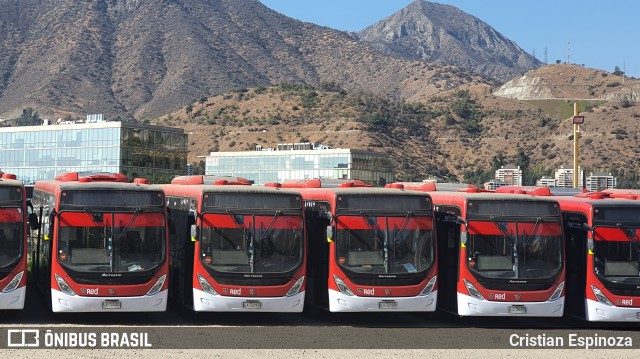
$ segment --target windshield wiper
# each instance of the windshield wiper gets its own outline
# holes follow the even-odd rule
[[[240,228],[242,231],[243,241],[248,242],[247,250],[249,257],[249,262],[250,272],[253,273],[254,271],[254,248],[253,242],[250,231],[244,224],[244,223],[239,220],[234,212],[230,210],[226,210],[226,212],[232,219],[239,229]]]
[[[398,240],[400,236],[400,233],[404,230],[407,225],[409,220],[412,216],[413,215],[411,211],[409,211],[406,216],[403,223],[394,238],[393,243],[395,244]]]
[[[136,208],[129,221],[126,225],[121,231],[119,237],[118,235],[118,240],[122,239],[125,235],[131,225],[135,219],[141,211],[141,209],[140,208]]]
[[[383,264],[385,267],[385,273],[389,271],[388,266],[389,262],[388,261],[388,243],[384,240],[380,238],[377,232],[373,227],[370,222],[370,219],[368,215],[363,211],[359,212],[363,218],[364,218],[366,223],[370,230],[373,234],[375,239],[376,239],[376,243],[378,243],[382,242],[383,246]]]
[[[373,227],[370,222],[370,218],[365,212],[361,211],[360,214],[365,220],[366,223],[370,231],[371,232],[378,243],[384,243],[384,239],[383,241],[379,236],[377,232]],[[363,244],[367,245],[365,242],[359,239]]]
[[[526,237],[524,243],[524,247],[526,248],[530,243],[533,239],[537,229],[542,221],[542,219],[541,218],[537,218],[534,226],[529,236],[525,234],[523,229],[523,233]]]
[[[498,227],[504,237],[508,238],[511,242],[512,246],[511,251],[512,249],[512,262],[513,266],[512,267],[514,272],[515,278],[519,278],[519,262],[517,248],[517,237],[513,238],[507,231],[507,226],[506,222],[500,222],[495,219],[495,217],[490,217],[491,221]]]
[[[405,229],[409,221],[413,214],[411,211],[409,211],[403,222],[401,226],[397,231],[396,235],[395,235],[392,243],[393,243],[394,258],[398,260],[398,255],[396,249],[397,243],[403,230]]]
[[[511,244],[515,246],[516,244],[516,240],[507,232],[506,227],[506,222],[501,222],[497,221],[495,217],[490,217],[490,219],[498,228],[501,232],[503,236],[510,240]]]
[[[266,239],[267,234],[270,232],[273,225],[282,212],[279,210],[277,210],[271,221],[267,227],[262,233],[259,239],[260,244],[265,237]]]

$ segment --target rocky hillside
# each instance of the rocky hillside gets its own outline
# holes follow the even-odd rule
[[[494,93],[497,96],[522,100],[533,100],[557,98],[590,99],[596,100],[619,101],[627,100],[632,101],[640,101],[640,81],[619,76],[601,70],[589,69],[575,65],[549,65],[526,73],[509,81],[497,89]]]
[[[394,159],[398,180],[421,180],[432,174],[444,179],[479,183],[493,176],[493,171],[502,164],[517,163],[525,169],[525,183],[532,184],[541,176],[551,174],[555,168],[572,163],[572,108],[575,97],[540,100],[520,100],[500,97],[493,94],[494,88],[485,84],[465,85],[419,101],[404,101],[396,102],[359,92],[346,91],[334,83],[318,87],[295,85],[253,88],[209,98],[154,121],[159,124],[184,127],[189,135],[190,162],[198,162],[211,151],[253,150],[256,145],[271,147],[284,142],[313,142],[326,144],[335,148],[346,147],[391,153]],[[640,187],[640,151],[637,146],[637,128],[640,121],[640,104],[634,101],[579,100],[587,121],[581,128],[581,148],[580,163],[589,171],[615,172],[622,186]],[[538,70],[542,72],[553,70],[556,86],[569,83],[573,77],[586,76],[595,70],[569,65],[554,65]],[[592,88],[596,94],[611,91],[607,81]],[[617,90],[635,86],[629,81]],[[604,72],[598,78],[615,77]]]
[[[70,114],[83,116],[87,113],[102,113],[111,118],[118,116],[142,119],[164,115],[201,98],[243,88],[284,83],[307,83],[336,82],[349,91],[366,90],[378,95],[400,99],[419,98],[474,81],[474,77],[452,66],[425,64],[384,55],[356,41],[347,33],[294,20],[269,9],[256,0],[88,0],[84,1],[0,0],[0,117],[16,117],[24,108],[32,107],[45,117],[63,117]]]
[[[516,44],[502,35],[486,23],[452,6],[433,3],[422,0],[416,0],[404,9],[355,34],[358,39],[375,47],[383,52],[404,58],[436,63],[452,64],[503,81],[507,81],[531,69],[541,66],[543,64],[524,51]]]

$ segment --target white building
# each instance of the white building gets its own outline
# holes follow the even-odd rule
[[[554,178],[547,176],[543,176],[541,179],[537,180],[536,185],[536,186],[543,187],[557,187],[557,180]]]
[[[558,187],[573,188],[573,182],[574,168],[566,166],[562,166],[558,169],[556,169],[555,174],[556,186]],[[584,185],[583,178],[584,174],[582,169],[578,166],[578,187],[583,189]]]
[[[393,163],[389,154],[347,149],[333,149],[321,145],[317,146],[309,143],[298,143],[294,144],[279,144],[276,149],[264,149],[260,146],[254,151],[222,152],[211,152],[206,158],[205,175],[242,177],[254,181],[255,184],[263,184],[271,182],[280,182],[293,179],[357,179],[376,186],[383,186],[394,181]]]
[[[496,182],[501,182],[505,184],[505,185],[522,186],[522,181],[523,173],[519,166],[516,166],[512,164],[507,164],[509,165],[503,166],[495,172],[495,178]]]
[[[499,180],[492,180],[488,182],[485,182],[483,185],[485,190],[495,190],[500,187],[508,185],[508,184]]]
[[[611,189],[616,188],[616,178],[611,175],[611,173],[597,172],[595,173],[590,173],[586,180],[587,185],[586,188],[590,191],[595,192],[607,189]]]

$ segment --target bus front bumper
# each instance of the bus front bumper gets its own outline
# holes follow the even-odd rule
[[[457,293],[458,309],[459,316],[492,316],[531,317],[563,317],[565,297],[561,297],[556,300],[551,302],[547,301],[543,302],[502,302],[483,300],[459,293]],[[523,307],[526,309],[521,309]]]
[[[101,297],[77,296],[71,296],[54,289],[51,290],[52,300],[52,311],[55,312],[147,312],[161,312],[166,311],[168,290],[161,291],[153,295],[149,295],[125,297]],[[112,305],[117,301],[121,302],[119,307]]]
[[[587,317],[587,321],[596,321],[619,322],[640,322],[640,308],[613,306],[609,306],[599,302],[587,299],[585,301]]]
[[[0,292],[0,310],[15,310],[15,309],[19,310],[24,308],[24,305],[26,293],[26,286],[23,286],[12,291],[5,293]]]
[[[279,312],[299,313],[303,311],[305,292],[303,291],[288,297],[236,297],[215,295],[193,288],[194,306],[194,311],[199,312]]]
[[[333,290],[329,290],[329,308],[331,312],[370,312],[374,311],[381,312],[411,312],[415,311],[428,312],[432,312],[436,310],[437,294],[437,290],[425,296],[403,297],[376,297],[348,296],[337,291]],[[390,303],[394,302],[397,303],[393,306],[382,304],[380,303]]]

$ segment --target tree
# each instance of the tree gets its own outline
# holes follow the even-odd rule
[[[528,155],[526,153],[523,148],[518,148],[517,154],[516,165],[520,166],[520,168],[524,171],[528,168],[530,163],[530,159]]]
[[[491,170],[494,171],[501,168],[503,166],[507,163],[507,160],[504,153],[501,151],[499,151],[493,156],[492,161],[493,165]]]
[[[18,119],[16,119],[16,126],[35,126],[41,124],[41,120],[38,113],[33,108],[29,107],[30,108],[23,109],[22,113]]]
[[[199,101],[201,105],[201,109],[204,109],[204,104],[206,103],[207,99],[207,97],[202,97]]]
[[[622,76],[626,73],[625,72],[621,70],[618,66],[615,66],[613,74],[618,76]]]
[[[189,118],[191,118],[193,111],[193,104],[189,104],[188,106],[187,104],[185,111],[186,109],[186,114],[187,114]]]

